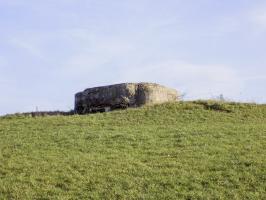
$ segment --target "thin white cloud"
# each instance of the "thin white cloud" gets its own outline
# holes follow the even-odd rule
[[[249,21],[251,23],[253,31],[255,31],[257,34],[265,31],[266,29],[266,4],[264,3],[262,4],[258,4],[250,9],[250,10],[246,17],[247,21]]]
[[[42,52],[33,41],[28,41],[22,38],[14,38],[10,39],[9,43],[15,47],[16,48],[21,49],[36,57],[43,59],[44,57],[43,53]]]
[[[248,76],[243,79],[247,81],[252,80],[266,80],[266,75],[251,75],[253,76]]]
[[[252,22],[256,23],[255,24],[264,28],[266,28],[266,5],[265,7],[261,7],[256,9],[251,12],[251,18]]]
[[[71,53],[73,53],[70,57],[65,59],[60,62],[60,66],[59,70],[61,70],[63,75],[67,77],[82,77],[90,75],[96,72],[106,73],[110,72],[110,68],[114,65],[118,65],[123,58],[132,54],[136,47],[132,43],[128,38],[121,38],[113,37],[105,35],[101,35],[101,33],[94,33],[86,29],[68,29],[61,32],[69,41],[73,40],[80,44],[79,49]],[[103,66],[105,68],[103,72],[102,70]]]
[[[92,75],[95,70],[96,70],[102,65],[109,60],[108,59],[103,57],[99,58],[98,55],[92,56],[88,54],[84,54],[73,56],[66,61],[61,69],[62,71],[62,75],[69,78],[70,77],[80,77],[80,78],[85,76],[88,77],[88,75]]]
[[[199,65],[191,64],[187,62],[182,62],[173,60],[147,66],[137,67],[131,67],[126,70],[121,71],[120,81],[146,81],[159,82],[166,85],[174,87],[179,90],[188,93],[188,96],[192,97],[203,98],[209,98],[213,95],[218,95],[223,93],[231,97],[234,97],[241,92],[243,85],[243,80],[237,76],[237,72],[230,67],[219,65]]]

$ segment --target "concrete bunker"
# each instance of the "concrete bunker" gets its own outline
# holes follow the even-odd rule
[[[157,104],[167,102],[177,101],[179,98],[177,91],[173,89],[165,87],[161,85],[153,83],[121,83],[123,84],[118,84],[106,86],[90,88],[76,94],[75,97],[75,112],[79,114],[93,113],[98,112],[106,112],[117,109],[121,109],[131,107],[137,107],[145,105]]]

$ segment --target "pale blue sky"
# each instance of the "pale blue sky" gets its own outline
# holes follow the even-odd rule
[[[186,94],[186,99],[212,98],[221,94],[232,100],[266,103],[266,2],[257,0],[150,0],[17,0],[0,0],[0,88],[1,92],[0,105],[0,114],[17,112],[34,111],[37,105],[40,110],[70,110],[73,106],[75,93],[89,87],[124,82],[157,82],[176,89]]]

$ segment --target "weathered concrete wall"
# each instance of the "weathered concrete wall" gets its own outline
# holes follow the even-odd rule
[[[75,112],[80,114],[113,110],[119,108],[135,107],[150,104],[155,104],[178,100],[179,98],[177,91],[157,84],[151,83],[123,83],[114,85],[99,87],[86,89],[86,90],[75,95]]]

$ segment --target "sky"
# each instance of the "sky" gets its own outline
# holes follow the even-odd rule
[[[184,96],[185,100],[215,98],[221,94],[228,100],[246,102],[266,103],[266,2],[262,0],[165,0],[30,0],[0,0],[0,115],[10,113],[40,110],[69,110],[74,108],[74,94],[87,88],[125,82],[153,82],[177,89]]]

